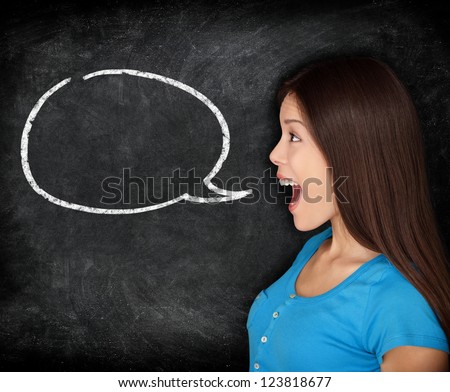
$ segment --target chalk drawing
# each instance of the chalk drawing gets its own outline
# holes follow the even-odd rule
[[[94,72],[83,76],[83,80],[88,80],[94,77],[109,75],[119,75],[124,74],[151,79],[155,79],[164,83],[174,86],[187,92],[197,98],[211,110],[216,117],[220,125],[222,133],[222,148],[220,156],[218,160],[213,168],[203,181],[206,186],[212,191],[224,197],[212,197],[206,198],[194,196],[187,193],[166,202],[157,205],[128,209],[108,209],[92,207],[68,202],[57,198],[51,195],[40,187],[36,182],[31,172],[28,156],[29,135],[32,128],[32,124],[44,103],[57,91],[70,82],[71,78],[65,79],[54,86],[45,93],[37,102],[30,112],[23,130],[21,141],[21,161],[23,171],[28,182],[34,191],[50,202],[63,207],[89,213],[102,214],[130,214],[146,212],[166,207],[182,200],[186,200],[201,203],[216,203],[240,199],[252,193],[252,190],[235,192],[216,187],[211,181],[221,168],[228,155],[230,147],[230,135],[227,123],[218,108],[205,96],[196,90],[189,86],[173,79],[152,73],[135,70],[125,69],[109,69]]]

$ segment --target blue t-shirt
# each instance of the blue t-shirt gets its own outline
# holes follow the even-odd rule
[[[331,290],[315,297],[301,297],[296,295],[295,282],[303,267],[324,241],[332,236],[331,226],[308,240],[289,269],[281,278],[258,294],[250,309],[247,322],[250,353],[250,371],[319,371],[366,372],[379,371],[383,354],[394,347],[407,345],[433,348],[449,352],[448,340],[429,304],[416,288],[393,266],[383,253],[363,264],[347,278]]]

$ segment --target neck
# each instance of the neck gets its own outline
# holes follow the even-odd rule
[[[379,255],[381,253],[374,252],[364,247],[353,238],[347,230],[339,213],[332,218],[331,217],[332,233],[332,237],[327,240],[328,242],[324,248],[324,254],[326,258],[331,261],[358,261],[365,262]]]

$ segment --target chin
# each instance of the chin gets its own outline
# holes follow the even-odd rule
[[[297,218],[294,216],[293,218],[296,229],[303,232],[306,232],[314,229],[314,227],[311,228],[304,220],[299,220],[301,219]]]
[[[294,214],[293,218],[296,229],[303,232],[306,232],[314,230],[321,226],[326,222],[329,220],[326,220],[328,219],[317,222],[313,222],[297,217]]]

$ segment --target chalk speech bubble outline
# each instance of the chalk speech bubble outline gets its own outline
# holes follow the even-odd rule
[[[211,180],[221,168],[223,163],[226,159],[230,148],[230,136],[228,126],[223,116],[217,107],[205,96],[191,87],[173,79],[152,73],[135,70],[125,69],[109,69],[94,72],[83,76],[83,80],[87,80],[97,76],[110,75],[119,75],[124,74],[151,79],[155,79],[167,84],[172,85],[185,91],[197,98],[209,108],[216,117],[221,127],[223,139],[221,155],[213,168],[203,181],[208,188],[218,194],[228,196],[222,197],[214,197],[206,198],[193,196],[186,193],[178,197],[163,203],[153,206],[128,209],[107,209],[91,207],[68,202],[57,198],[51,195],[39,186],[32,175],[28,159],[28,154],[29,136],[33,122],[44,103],[57,91],[71,81],[71,78],[64,79],[46,92],[37,102],[31,111],[24,127],[21,140],[21,161],[24,174],[28,182],[34,191],[50,202],[63,207],[89,213],[102,214],[127,214],[140,213],[163,208],[183,200],[187,200],[202,203],[215,203],[240,199],[252,193],[252,190],[246,191],[230,191],[219,188],[212,184]]]

